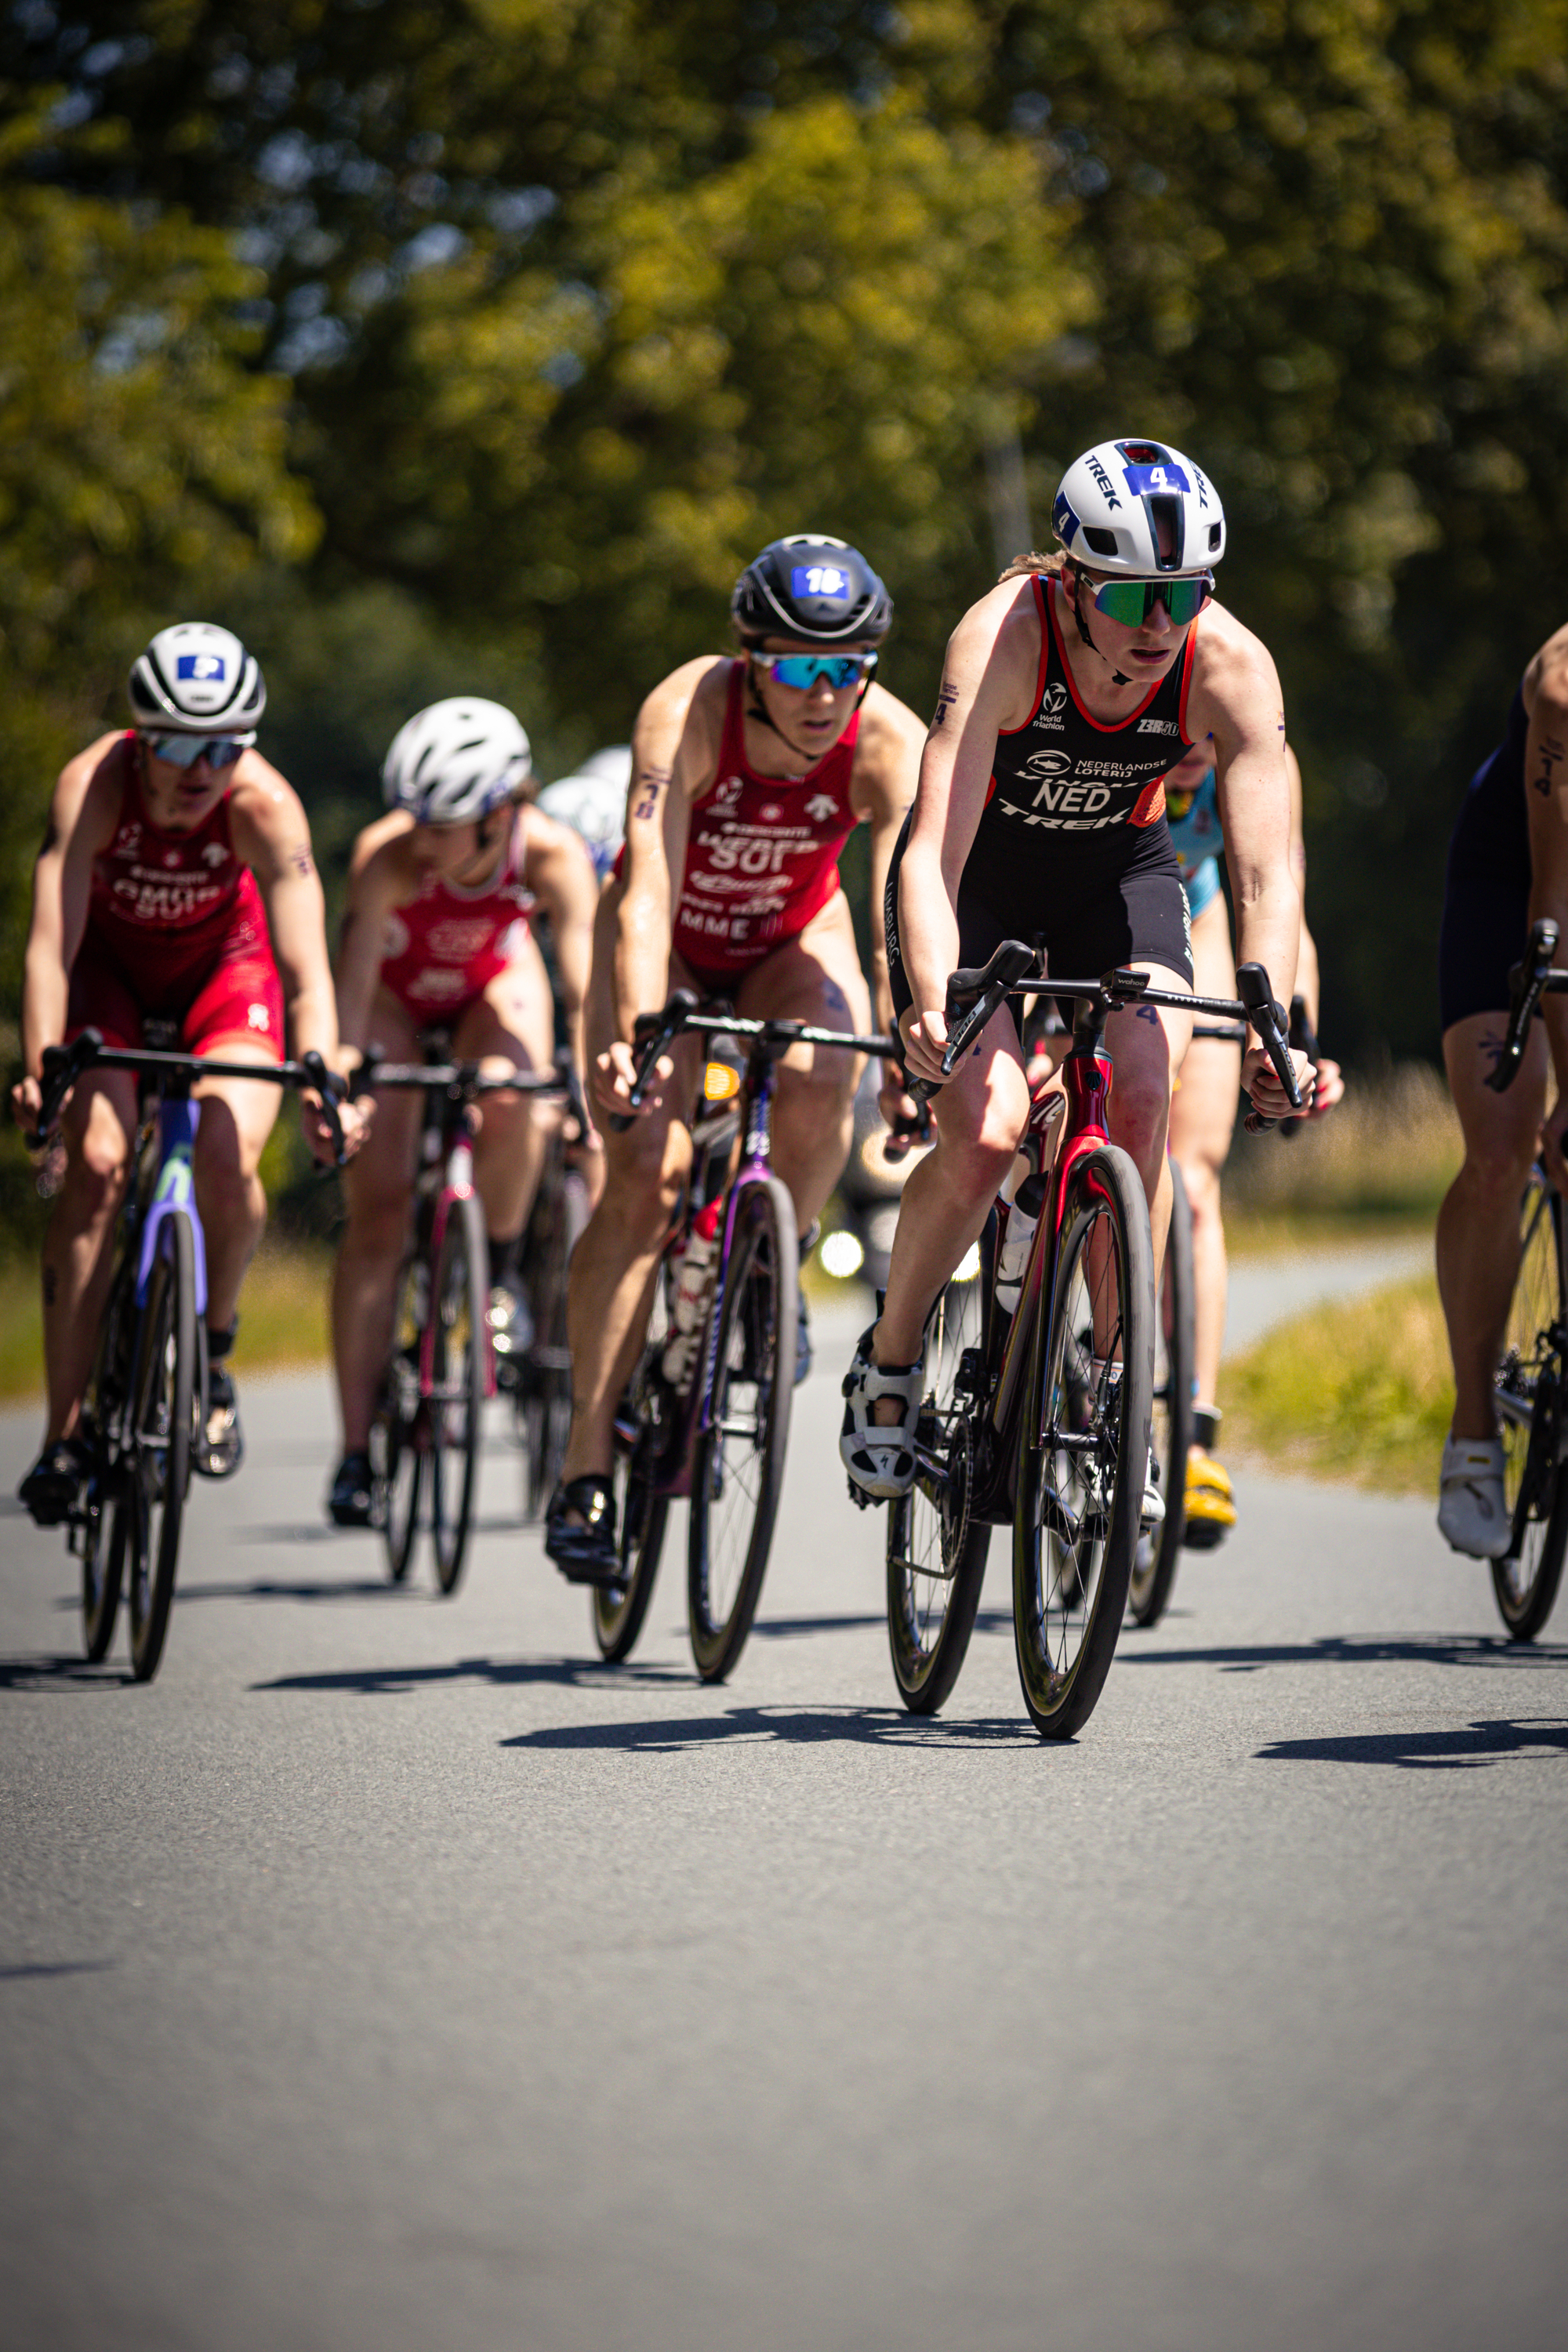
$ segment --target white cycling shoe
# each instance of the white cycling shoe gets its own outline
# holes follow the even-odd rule
[[[1437,1524],[1451,1549],[1479,1558],[1496,1559],[1507,1555],[1511,1540],[1511,1520],[1506,1506],[1503,1480],[1503,1447],[1500,1440],[1479,1441],[1455,1439],[1451,1434],[1444,1441]]]
[[[841,1388],[847,1402],[839,1443],[840,1456],[848,1473],[854,1498],[879,1501],[898,1498],[910,1493],[915,1473],[915,1435],[924,1382],[924,1358],[907,1367],[879,1367],[871,1360],[870,1350],[876,1326],[863,1333]],[[872,1407],[885,1396],[900,1401],[900,1419],[886,1425],[872,1420]]]
[[[1141,1530],[1148,1531],[1163,1524],[1166,1514],[1166,1506],[1160,1487],[1158,1465],[1151,1449],[1141,1513]]]

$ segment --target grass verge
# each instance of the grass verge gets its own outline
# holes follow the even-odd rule
[[[1273,1330],[1225,1368],[1225,1451],[1249,1455],[1277,1471],[1341,1481],[1394,1495],[1435,1495],[1440,1450],[1453,1413],[1453,1387],[1445,1328],[1434,1276],[1428,1274],[1392,1285],[1356,1299],[1314,1308]]]
[[[248,1273],[242,1296],[240,1326],[233,1358],[237,1374],[307,1366],[325,1360],[329,1351],[329,1286],[332,1254],[324,1248],[264,1242]],[[15,1260],[0,1263],[0,1400],[16,1401],[42,1393],[42,1339],[38,1271],[36,1265]]]

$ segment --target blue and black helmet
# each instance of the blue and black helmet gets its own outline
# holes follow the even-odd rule
[[[887,634],[892,615],[892,602],[885,586],[859,551],[839,539],[804,532],[771,542],[742,573],[731,597],[731,619],[740,642],[751,648],[771,635],[823,644],[879,643]]]

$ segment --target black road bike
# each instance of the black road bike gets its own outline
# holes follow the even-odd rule
[[[1010,1204],[998,1200],[983,1235],[979,1335],[965,1330],[952,1283],[938,1297],[928,1329],[929,1389],[918,1418],[914,1489],[888,1512],[887,1610],[895,1682],[911,1712],[933,1713],[952,1690],[973,1628],[993,1524],[1012,1524],[1015,1645],[1026,1707],[1042,1738],[1071,1738],[1092,1714],[1114,1654],[1138,1549],[1154,1401],[1156,1303],[1147,1203],[1135,1163],[1110,1140],[1105,1121],[1113,1071],[1102,1042],[1110,1013],[1152,1003],[1252,1022],[1293,1104],[1300,1104],[1283,1016],[1260,965],[1237,971],[1238,1001],[1200,999],[1154,988],[1143,973],[1118,969],[1095,981],[1041,980],[1037,945],[1006,940],[984,969],[954,972],[948,985],[947,1076],[1006,999],[1042,988],[1077,1007],[1071,1045],[1056,1087],[1037,1095],[1022,1150],[1031,1171]],[[1009,1312],[996,1297],[995,1270],[1010,1218],[1023,1213],[1037,1221],[1016,1309]]]
[[[43,1056],[41,1112],[31,1149],[47,1145],[68,1092],[93,1066],[133,1071],[140,1080],[134,1171],[118,1218],[110,1288],[78,1431],[89,1456],[80,1500],[67,1517],[68,1546],[80,1560],[83,1642],[89,1661],[102,1662],[113,1638],[122,1586],[128,1584],[132,1671],[139,1682],[154,1676],[163,1653],[174,1589],[184,1504],[194,1459],[204,1441],[207,1374],[205,1244],[194,1190],[193,1150],[200,1108],[190,1089],[201,1078],[225,1076],[319,1090],[335,1135],[339,1165],[344,1157],[337,1108],[343,1084],[313,1053],[294,1063],[238,1063],[179,1052],[177,1024],[146,1021],[144,1050],[106,1049],[97,1030],[87,1029],[68,1047],[48,1047]]]

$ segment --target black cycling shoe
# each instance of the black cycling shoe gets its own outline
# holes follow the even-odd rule
[[[345,1453],[335,1473],[327,1505],[328,1515],[332,1523],[341,1528],[369,1528],[374,1525],[374,1478],[369,1453],[363,1451]]]
[[[200,1475],[219,1481],[234,1475],[244,1458],[244,1443],[232,1376],[224,1361],[209,1361],[204,1446],[195,1450],[192,1466]]]
[[[586,1474],[556,1487],[545,1514],[544,1550],[569,1581],[613,1589],[624,1585],[626,1580],[616,1538],[614,1494],[609,1480],[597,1474]],[[586,1524],[572,1525],[565,1514],[574,1510]]]
[[[18,1499],[41,1528],[54,1527],[66,1521],[76,1504],[91,1464],[88,1449],[79,1439],[68,1438],[47,1444],[17,1489]]]

